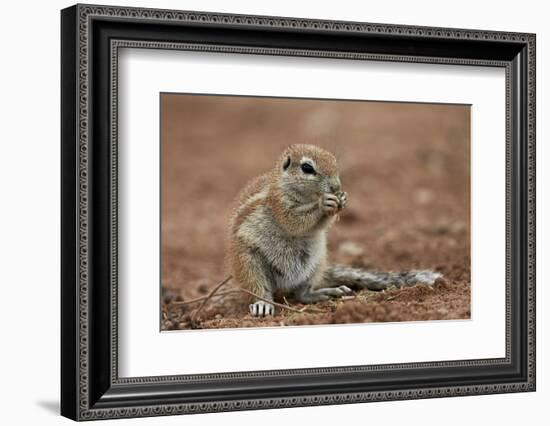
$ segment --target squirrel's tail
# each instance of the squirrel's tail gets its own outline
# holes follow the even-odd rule
[[[343,285],[355,289],[383,290],[391,286],[402,287],[411,286],[417,284],[426,284],[430,285],[434,283],[436,279],[442,276],[440,273],[429,270],[412,270],[401,272],[382,272],[368,271],[352,267],[335,265],[328,268],[325,275],[325,281],[328,286],[333,287]]]

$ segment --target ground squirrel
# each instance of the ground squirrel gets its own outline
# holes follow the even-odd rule
[[[373,272],[345,266],[328,266],[327,259],[326,233],[338,214],[346,206],[347,194],[342,191],[336,158],[328,151],[313,145],[291,145],[283,153],[271,171],[252,180],[237,197],[237,204],[230,221],[228,241],[228,260],[233,276],[240,285],[268,301],[274,301],[276,296],[285,296],[302,303],[312,303],[350,294],[356,289],[382,290],[392,285],[400,287],[418,283],[432,284],[441,274],[427,270],[415,270],[404,272]],[[257,300],[248,307],[253,316],[273,315],[275,306],[263,300]]]

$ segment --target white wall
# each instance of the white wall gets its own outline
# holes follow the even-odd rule
[[[0,372],[1,416],[3,424],[60,424],[69,422],[57,415],[59,388],[59,64],[59,9],[69,6],[70,2],[54,0],[46,2],[31,1],[11,2],[2,4],[0,86],[1,119],[0,124],[0,289],[0,319],[1,329]],[[533,424],[543,424],[550,395],[549,341],[550,317],[544,310],[549,303],[547,284],[550,272],[548,223],[543,220],[550,216],[550,171],[546,166],[550,159],[550,150],[547,144],[550,126],[544,118],[550,115],[548,80],[550,73],[550,30],[543,1],[465,1],[444,3],[440,1],[391,1],[381,2],[269,0],[264,1],[240,0],[211,0],[113,1],[104,0],[103,4],[121,4],[137,6],[391,23],[533,32],[537,33],[538,186],[538,391],[534,393],[292,409],[118,421],[136,424],[178,424],[203,425],[226,424],[257,425],[305,423],[314,419],[319,424],[336,424],[346,420],[378,424],[466,425],[486,421],[500,425],[515,425],[541,418]]]

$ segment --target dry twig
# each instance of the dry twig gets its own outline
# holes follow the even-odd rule
[[[231,288],[231,289],[220,292],[216,292],[213,296],[208,295],[199,297],[192,299],[181,301],[177,301],[171,302],[171,305],[175,306],[186,305],[198,302],[214,297],[221,297],[225,295],[232,294],[239,291],[238,290],[237,288]]]
[[[202,303],[192,315],[190,319],[191,324],[194,324],[195,320],[195,319],[202,309],[206,304],[211,297],[224,285],[232,279],[231,275],[225,279],[218,284],[214,288],[206,297],[203,301]]]
[[[237,288],[237,291],[240,291],[250,295],[265,302],[269,303],[273,305],[293,312],[302,313],[308,308],[305,306],[301,309],[296,309],[286,305],[275,302],[259,296],[256,294],[250,291],[243,288]]]
[[[233,276],[229,276],[215,287],[208,295],[189,300],[171,302],[171,305],[179,306],[180,305],[186,305],[202,301],[202,303],[195,311],[190,318],[190,322],[194,323],[195,319],[199,313],[210,299],[214,297],[218,297],[239,292],[247,294],[278,307],[297,313],[304,313],[305,311],[318,312],[324,312],[309,306],[305,306],[300,309],[292,308],[291,306],[275,302],[262,297],[248,290],[238,287],[227,290],[223,292],[217,293],[218,290],[230,280]],[[286,300],[285,298],[285,302],[288,303]]]

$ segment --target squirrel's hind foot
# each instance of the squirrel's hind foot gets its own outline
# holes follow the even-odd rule
[[[353,294],[353,290],[345,285],[342,285],[338,287],[329,288],[331,287],[324,288],[312,289],[308,287],[302,291],[296,294],[296,298],[299,302],[307,304],[320,302],[329,300],[331,298],[335,298]]]

